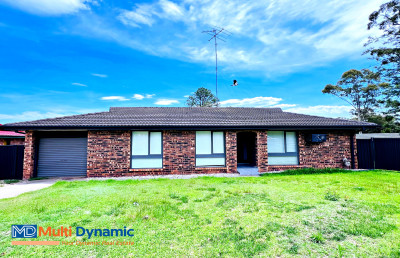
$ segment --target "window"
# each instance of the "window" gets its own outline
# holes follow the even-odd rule
[[[298,165],[298,151],[297,136],[295,132],[275,131],[268,131],[268,137],[267,141],[268,151],[268,165]]]
[[[225,147],[224,132],[202,131],[196,131],[196,166],[204,167],[205,166],[225,166]]]
[[[136,131],[132,133],[132,160],[131,164],[132,168],[162,168],[162,133],[160,132]]]

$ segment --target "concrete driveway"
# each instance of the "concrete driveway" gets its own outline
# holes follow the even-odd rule
[[[48,187],[52,185],[57,181],[60,179],[44,179],[43,180],[31,181],[21,181],[17,183],[9,184],[2,184],[2,186],[0,186],[0,199],[15,197],[23,193],[27,192],[34,191]]]

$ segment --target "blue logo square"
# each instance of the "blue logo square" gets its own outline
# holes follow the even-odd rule
[[[13,225],[12,224],[11,229],[12,238],[37,238],[37,225]]]

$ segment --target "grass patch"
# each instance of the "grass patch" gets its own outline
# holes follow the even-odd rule
[[[328,191],[325,195],[325,197],[324,195],[325,200],[334,201],[339,201],[340,197],[339,196],[336,192]]]
[[[338,256],[375,257],[395,257],[399,255],[400,237],[400,174],[388,171],[370,171],[323,173],[286,175],[276,174],[260,177],[217,178],[203,177],[185,180],[122,180],[60,181],[48,188],[24,194],[18,197],[0,200],[1,209],[0,220],[0,254],[11,257],[30,256],[88,256],[92,257],[133,256],[185,257],[190,256],[212,257],[216,256],[235,257],[289,257],[295,255],[305,257]],[[43,237],[39,240],[89,241],[87,237],[75,237],[76,227],[94,228],[134,228],[135,237],[91,237],[91,241],[135,241],[133,246],[11,246],[10,227],[14,224],[32,224],[45,227],[72,227],[73,237]]]
[[[323,235],[319,232],[314,234],[313,234],[310,239],[311,239],[311,241],[315,243],[322,244],[325,242],[325,239]]]
[[[299,169],[296,169],[286,170],[280,173],[265,173],[260,176],[269,176],[274,175],[272,176],[281,175],[297,175],[316,174],[323,174],[342,173],[350,173],[354,172],[353,170],[349,170],[337,168],[326,168],[322,169],[310,168],[303,168]],[[338,180],[336,183],[339,182]]]
[[[7,179],[3,181],[5,185],[6,184],[8,184],[17,183],[21,181],[17,179],[16,179]]]

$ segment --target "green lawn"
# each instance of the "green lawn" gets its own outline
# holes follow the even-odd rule
[[[365,256],[400,257],[400,173],[387,171],[365,171],[342,173],[294,175],[271,175],[247,178],[215,178],[207,177],[185,180],[154,179],[148,180],[59,182],[51,187],[10,199],[0,200],[0,255],[13,256],[112,256],[273,256]],[[134,241],[134,246],[11,246],[10,228],[12,224],[36,224],[40,226],[58,228],[62,226],[82,227],[89,229],[98,228],[133,228],[136,232],[134,237],[81,237],[43,237],[35,240],[92,241],[112,241],[121,240]]]

